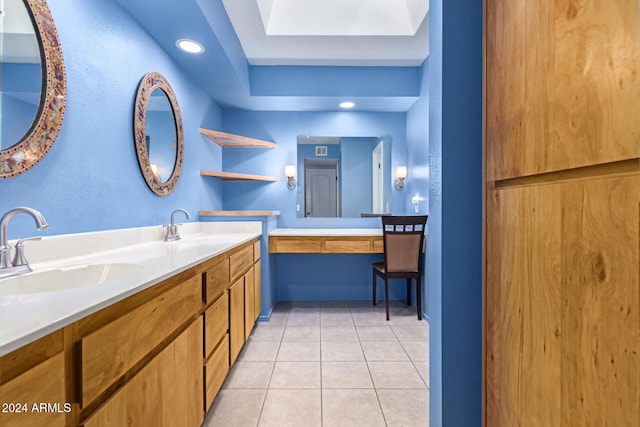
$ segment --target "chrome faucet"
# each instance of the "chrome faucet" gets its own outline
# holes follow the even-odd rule
[[[164,225],[167,229],[165,239],[163,240],[167,241],[172,241],[181,240],[178,232],[178,228],[177,228],[179,224],[175,224],[174,218],[176,213],[180,212],[184,213],[187,219],[190,219],[190,214],[186,210],[182,209],[178,209],[173,211],[171,215],[171,221],[169,225]]]
[[[8,243],[8,225],[11,219],[16,215],[20,213],[28,214],[32,216],[36,224],[38,230],[49,228],[49,225],[41,213],[34,209],[26,207],[17,207],[4,214],[0,220],[0,278],[22,274],[32,271],[24,255],[24,241],[29,240],[40,240],[40,237],[36,237],[19,240],[16,245],[16,249],[14,259],[10,261],[11,247]]]

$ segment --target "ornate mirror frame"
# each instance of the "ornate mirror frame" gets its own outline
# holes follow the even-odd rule
[[[6,179],[22,174],[40,162],[49,151],[56,139],[62,125],[66,103],[66,76],[62,52],[58,35],[49,9],[45,0],[23,0],[30,14],[39,38],[42,67],[42,93],[37,113],[31,126],[23,138],[11,147],[0,151],[0,179]]]
[[[144,178],[149,188],[158,196],[167,196],[174,191],[180,178],[183,164],[184,151],[183,128],[181,115],[175,94],[167,80],[160,74],[156,72],[149,72],[142,78],[136,96],[134,112],[134,134],[137,158]],[[157,88],[163,90],[167,97],[172,108],[177,137],[176,158],[174,167],[171,176],[163,183],[152,169],[147,149],[145,128],[147,107],[152,93]]]

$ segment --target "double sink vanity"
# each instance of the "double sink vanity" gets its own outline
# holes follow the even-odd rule
[[[48,426],[170,425],[199,426],[261,312],[261,283],[260,238],[262,231],[260,222],[195,222],[182,225],[180,240],[164,241],[166,231],[161,226],[47,237],[25,245],[33,272],[0,279],[0,425]]]

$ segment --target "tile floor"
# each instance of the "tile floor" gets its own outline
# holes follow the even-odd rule
[[[205,419],[203,427],[276,426],[280,427],[341,426],[400,426],[404,427],[428,426],[429,387],[428,374],[428,340],[429,328],[426,321],[418,321],[415,311],[398,302],[391,305],[390,322],[386,321],[383,302],[374,307],[370,302],[292,302],[277,304],[269,322],[258,323],[244,347]]]

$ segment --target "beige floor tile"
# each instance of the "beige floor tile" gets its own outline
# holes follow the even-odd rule
[[[283,337],[283,341],[320,341],[320,326],[291,326],[287,325],[285,329]]]
[[[354,322],[356,326],[385,326],[389,323],[386,320],[385,314],[381,312],[375,311],[356,313],[351,314]]]
[[[296,426],[313,427],[322,425],[321,404],[321,389],[305,390],[276,390],[270,389],[267,394],[258,426],[263,427],[281,427]]]
[[[409,357],[399,342],[393,341],[383,342],[371,341],[367,341],[361,343],[364,354],[367,361],[409,361]]]
[[[424,325],[421,324],[417,325],[396,325],[390,326],[399,341],[403,342],[407,341],[420,342],[420,341],[427,343],[429,338],[428,328]]]
[[[410,426],[414,427],[429,426],[429,391],[425,389],[423,390],[377,390],[378,396],[386,422],[388,427],[405,427]]]
[[[267,390],[227,389],[221,389],[218,393],[211,408],[207,414],[202,426],[203,427],[231,426],[238,427],[250,426],[255,427],[258,422]]]
[[[355,327],[351,325],[345,326],[326,326],[323,324],[320,331],[321,335],[321,341],[359,341],[358,336]]]
[[[277,358],[277,361],[320,361],[320,342],[283,341],[280,346]]]
[[[347,301],[320,301],[320,309],[321,313],[324,312],[336,312],[341,313],[348,312],[349,304]]]
[[[357,333],[361,342],[368,341],[397,341],[396,337],[389,326],[385,325],[375,326],[361,326],[359,325],[355,328],[357,329]]]
[[[287,322],[287,326],[320,326],[320,316],[319,312],[308,313],[304,312],[291,312],[288,318]]]
[[[403,347],[409,356],[412,361],[419,361],[423,362],[428,360],[428,342],[426,341],[415,342],[411,341],[407,341],[405,342],[401,342],[402,347]]]
[[[269,386],[270,389],[312,389],[321,387],[320,362],[276,362]]]
[[[366,362],[326,362],[322,361],[322,388],[373,388],[373,385]]]
[[[418,372],[429,389],[430,384],[429,381],[429,363],[430,362],[427,361],[423,362],[414,362],[414,364]]]
[[[284,332],[285,324],[283,323],[280,325],[273,325],[270,323],[258,323],[254,328],[250,336],[250,340],[257,341],[281,341]]]
[[[375,390],[371,389],[325,389],[322,393],[322,414],[324,426],[339,427],[367,427],[386,426],[385,422]]]
[[[343,308],[342,312],[321,312],[320,320],[322,326],[353,326],[353,320],[351,314],[348,312],[345,313]]]
[[[280,345],[280,342],[274,341],[257,341],[251,340],[246,342],[241,352],[238,357],[237,361],[275,361],[277,356]]]
[[[222,386],[224,388],[232,388],[237,389],[241,388],[246,389],[265,389],[268,387],[275,362],[252,362],[236,361]]]
[[[321,361],[365,361],[364,355],[361,346],[360,342],[345,342],[347,341],[337,342],[326,341],[321,343]]]
[[[376,389],[415,389],[426,388],[426,385],[419,374],[412,362],[367,362]]]

